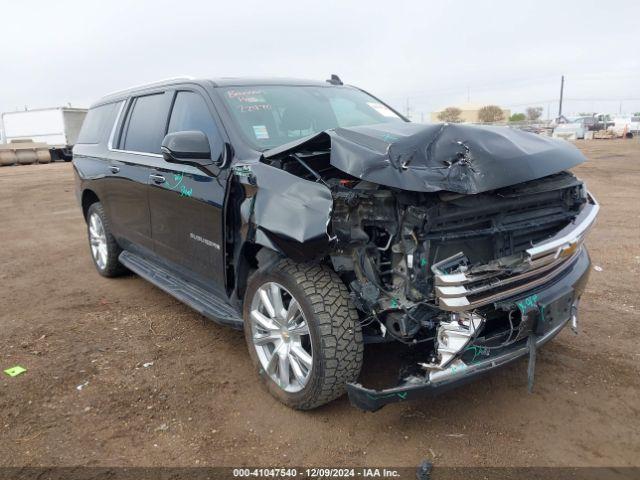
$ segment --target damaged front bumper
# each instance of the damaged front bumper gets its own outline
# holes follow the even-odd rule
[[[489,355],[481,359],[466,362],[460,359],[455,360],[445,369],[426,372],[424,376],[410,376],[397,386],[389,389],[379,390],[368,389],[359,384],[352,383],[347,385],[347,390],[351,404],[365,411],[374,411],[390,403],[412,399],[421,396],[438,394],[461,385],[489,371],[507,364],[530,353],[530,347],[527,343],[527,337],[518,342],[498,350],[491,350]],[[562,275],[547,284],[526,292],[525,296],[516,296],[500,301],[501,304],[511,303],[515,305],[535,295],[538,310],[544,314],[538,319],[534,338],[536,348],[540,347],[557,335],[568,322],[575,322],[577,304],[588,280],[590,261],[586,248],[581,247],[572,260],[570,265],[565,268]]]

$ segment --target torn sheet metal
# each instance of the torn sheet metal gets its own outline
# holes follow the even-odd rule
[[[263,157],[270,158],[296,151],[324,148],[330,150],[330,163],[335,167],[355,177],[386,186],[421,192],[449,191],[464,194],[475,194],[543,177],[574,167],[586,160],[577,148],[568,142],[507,127],[454,124],[434,124],[391,123],[379,125],[332,129],[267,151]]]
[[[305,180],[281,170],[259,163],[252,163],[245,166],[247,170],[244,177],[258,188],[252,198],[247,200],[252,202],[251,222],[256,226],[256,241],[275,250],[281,251],[293,259],[308,259],[325,253],[329,245],[329,238],[327,230],[333,202],[330,190],[322,184]]]

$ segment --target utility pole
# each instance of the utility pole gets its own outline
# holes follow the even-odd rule
[[[409,98],[407,98],[406,101],[406,116],[410,121],[411,117],[411,111],[410,107]]]
[[[559,103],[559,112],[558,117],[559,119],[562,115],[563,94],[564,84],[564,75],[562,75],[561,78],[560,96]]]

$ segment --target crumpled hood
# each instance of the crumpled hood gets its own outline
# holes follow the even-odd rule
[[[441,124],[386,123],[378,125],[332,129],[264,152],[263,157],[268,158],[290,152],[330,147],[330,163],[335,167],[355,177],[375,183],[406,190],[428,192],[443,190],[465,194],[474,194],[524,182],[556,173],[578,165],[586,160],[579,150],[568,142],[507,127]]]

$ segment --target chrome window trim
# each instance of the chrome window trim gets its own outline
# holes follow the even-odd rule
[[[161,154],[152,153],[148,152],[142,152],[125,150],[109,148],[109,151],[112,152],[128,154],[158,158],[163,158],[163,155]]]

